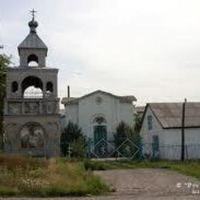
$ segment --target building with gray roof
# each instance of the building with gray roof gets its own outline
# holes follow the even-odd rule
[[[142,126],[140,133],[142,137],[144,146],[144,152],[150,156],[157,156],[162,159],[181,160],[181,144],[182,138],[181,134],[182,122],[182,113],[183,103],[148,103],[146,106],[143,117]],[[185,123],[184,127],[185,133],[185,155],[186,159],[200,159],[200,102],[187,102],[185,106]]]

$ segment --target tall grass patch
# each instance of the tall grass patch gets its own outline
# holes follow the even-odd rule
[[[100,178],[96,176],[90,171],[85,170],[84,164],[81,162],[70,162],[63,159],[51,159],[49,160],[32,158],[17,156],[10,156],[0,155],[0,196],[39,196],[43,197],[54,196],[82,196],[90,194],[95,195],[108,192],[109,188]]]

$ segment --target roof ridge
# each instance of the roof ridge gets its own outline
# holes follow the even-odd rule
[[[123,100],[125,100],[122,102],[131,102],[136,101],[138,100],[134,97],[136,96],[130,95],[122,96],[118,96],[108,92],[101,90],[96,90],[92,92],[91,92],[80,97],[74,97],[77,99],[72,99],[71,101],[69,100],[68,102],[73,102],[77,101],[81,99],[83,99],[96,93],[100,93],[99,92],[104,94],[109,95],[116,98]],[[64,97],[63,99],[64,99],[68,97]],[[128,98],[130,99],[127,99]]]
[[[179,128],[181,127],[182,109],[182,102],[178,102],[174,103],[170,102],[172,103],[158,103],[150,104],[152,103],[147,104],[154,114],[157,119],[161,124],[163,128]],[[189,102],[186,105],[185,115],[187,120],[186,119],[185,126],[188,127],[200,127],[200,102]]]
[[[30,32],[20,44],[19,43],[18,49],[27,48],[37,48],[44,49],[48,49],[46,45],[42,40],[37,33],[34,33]]]

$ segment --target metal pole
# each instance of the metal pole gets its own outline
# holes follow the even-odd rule
[[[70,98],[70,86],[67,86],[67,94],[68,92],[67,97]]]
[[[181,133],[181,161],[184,161],[185,159],[185,108],[187,100],[185,99],[182,106],[182,118]]]

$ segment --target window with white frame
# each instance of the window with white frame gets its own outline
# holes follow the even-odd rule
[[[148,130],[152,130],[153,128],[153,123],[152,116],[150,115],[147,116]]]

